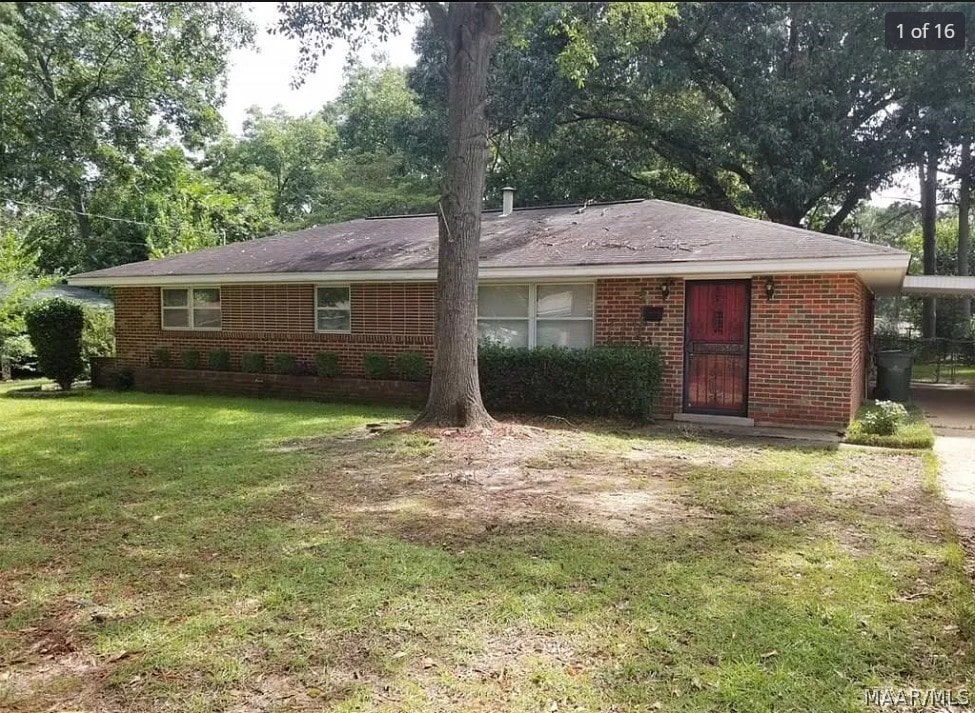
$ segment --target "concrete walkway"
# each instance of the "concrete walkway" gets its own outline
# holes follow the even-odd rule
[[[954,516],[962,542],[971,557],[975,559],[975,389],[965,385],[939,385],[914,383],[912,392],[915,403],[921,408],[936,434],[935,449],[941,464],[941,481],[945,496]]]

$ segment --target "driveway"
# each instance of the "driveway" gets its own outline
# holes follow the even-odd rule
[[[914,384],[912,390],[915,403],[920,406],[936,434],[935,451],[941,462],[941,480],[945,496],[953,512],[961,538],[971,556],[975,558],[975,389],[967,385],[927,384]]]

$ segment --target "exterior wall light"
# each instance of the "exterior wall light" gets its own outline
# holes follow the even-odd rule
[[[773,276],[768,276],[765,281],[765,292],[767,299],[771,301],[774,297],[776,290],[776,286]]]
[[[666,279],[660,286],[660,292],[662,300],[666,301],[669,298],[671,290],[672,280]]]

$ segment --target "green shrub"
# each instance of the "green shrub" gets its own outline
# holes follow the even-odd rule
[[[187,369],[195,370],[200,368],[201,364],[201,352],[198,350],[184,350],[181,354],[182,364]]]
[[[363,366],[366,377],[370,379],[390,379],[392,372],[392,364],[390,358],[384,354],[376,353],[366,353],[363,358]]]
[[[864,413],[861,420],[863,432],[872,435],[893,435],[897,430],[898,426],[906,421],[908,417],[908,412],[902,404],[891,401],[876,401],[873,408]]]
[[[43,374],[56,382],[63,390],[69,390],[72,384],[84,371],[82,356],[82,337],[84,325],[84,312],[80,305],[60,299],[52,299],[34,305],[24,314],[28,334],[36,351],[40,368]]]
[[[266,371],[266,359],[263,354],[253,353],[244,353],[242,356],[241,365],[242,371],[250,373],[262,373]]]
[[[935,438],[932,428],[924,419],[922,412],[915,407],[907,409],[897,404],[888,407],[889,402],[863,403],[846,430],[844,442],[853,444],[907,449],[929,448],[933,446]],[[891,420],[898,421],[892,431],[889,423]]]
[[[169,368],[172,364],[172,351],[167,347],[158,347],[153,351],[154,365],[161,368]]]
[[[274,356],[273,361],[273,372],[279,374],[298,374],[298,363],[296,357],[291,354],[282,353]]]
[[[334,378],[340,376],[341,372],[339,361],[339,355],[334,352],[320,352],[315,355],[314,361],[316,372],[320,377],[327,378]]]
[[[483,345],[479,350],[479,375],[483,399],[488,408],[500,411],[538,413],[548,415],[576,414],[631,418],[644,421],[652,418],[653,409],[659,395],[662,365],[658,349],[623,346],[602,346],[573,350],[557,347],[531,349],[489,345]]]
[[[19,334],[0,339],[0,379],[10,379],[14,374],[25,375],[34,375],[38,372],[37,354],[27,334]]]
[[[426,360],[422,353],[416,352],[404,352],[396,355],[396,370],[399,378],[408,381],[421,381],[427,378],[428,372],[428,368]]]
[[[220,371],[230,371],[230,354],[228,350],[222,349],[218,349],[214,350],[211,350],[208,355],[208,364],[210,369]]]
[[[135,382],[134,371],[130,368],[121,368],[111,372],[109,376],[109,380],[111,388],[116,391],[127,391],[132,389]]]

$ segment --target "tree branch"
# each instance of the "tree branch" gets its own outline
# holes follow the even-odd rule
[[[424,2],[423,5],[429,16],[434,29],[441,38],[447,39],[449,35],[449,27],[447,11],[441,2]]]

